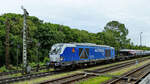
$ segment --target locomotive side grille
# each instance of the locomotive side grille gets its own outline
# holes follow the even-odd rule
[[[84,48],[86,49],[80,48],[79,49],[79,55],[81,59],[87,59],[89,55],[89,48]]]
[[[89,48],[85,48],[86,51],[88,56],[89,56]]]
[[[108,57],[112,56],[111,55],[111,50],[109,49],[108,51],[106,48],[105,52],[105,56]]]

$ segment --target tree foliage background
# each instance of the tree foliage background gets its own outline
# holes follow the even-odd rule
[[[48,53],[50,50],[52,45],[56,43],[68,43],[72,42],[83,43],[94,43],[102,45],[108,45],[116,48],[116,50],[118,50],[122,48],[134,49],[138,49],[149,50],[150,48],[145,46],[139,47],[141,46],[134,45],[127,36],[129,32],[125,25],[117,21],[111,21],[107,23],[102,32],[94,33],[89,33],[88,31],[84,30],[79,30],[75,28],[70,28],[70,27],[58,24],[54,24],[46,22],[44,22],[36,17],[32,16],[28,16],[30,17],[27,17],[27,31],[28,29],[27,35],[28,39],[27,37],[28,42],[27,49],[28,53],[27,54],[29,63],[30,62],[37,62],[37,48],[38,50],[38,54],[42,63],[46,56],[47,57],[48,57]],[[15,65],[17,64],[17,48],[19,53],[18,55],[19,57],[19,62],[21,65],[22,61],[22,38],[23,20],[23,16],[19,14],[9,13],[8,13],[0,16],[0,66],[4,65],[5,63],[5,46],[6,26],[5,24],[7,17],[10,21],[9,22],[10,26],[11,24],[10,29],[10,35],[9,33],[10,39],[9,38],[10,47],[9,51],[10,53],[10,64]],[[36,45],[40,42],[40,46]]]

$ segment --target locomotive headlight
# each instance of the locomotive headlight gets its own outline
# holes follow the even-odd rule
[[[62,57],[60,57],[61,62],[64,58]]]

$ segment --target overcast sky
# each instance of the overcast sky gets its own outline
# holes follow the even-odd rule
[[[125,24],[126,28],[130,31],[128,37],[131,38],[131,41],[138,45],[140,44],[140,32],[143,32],[142,37],[142,44],[145,45],[150,46],[150,0],[1,0],[0,5],[0,14],[9,13],[18,13],[22,14],[24,12],[20,9],[22,4],[27,9],[30,14],[30,16],[35,16],[46,22],[48,22],[60,24],[70,26],[71,28],[75,28],[87,30],[87,31],[95,33],[100,32],[102,31],[107,22],[114,20],[118,21]]]

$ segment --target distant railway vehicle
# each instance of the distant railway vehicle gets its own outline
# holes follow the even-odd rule
[[[150,51],[144,51],[144,55],[150,55]]]
[[[150,54],[150,52],[149,51],[139,50],[126,49],[121,49],[119,52],[120,55],[123,56],[133,56],[146,55]]]
[[[115,49],[113,47],[102,45],[98,45],[90,43],[59,43],[54,45],[53,45],[49,54],[50,61],[50,65],[54,67],[70,66],[71,64],[71,66],[75,65],[91,63],[95,63],[99,61],[106,60],[111,60],[115,59]]]
[[[131,56],[135,55],[135,50],[125,49],[121,49],[119,52],[120,55],[123,56]]]

